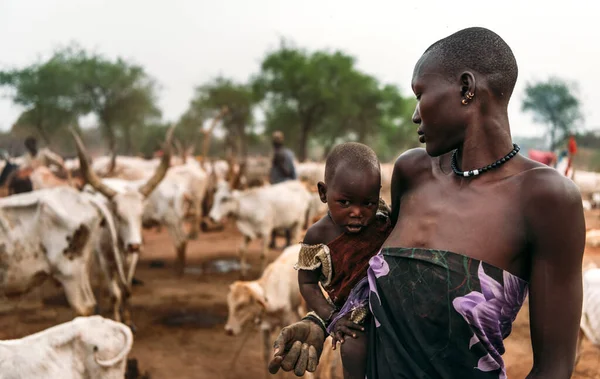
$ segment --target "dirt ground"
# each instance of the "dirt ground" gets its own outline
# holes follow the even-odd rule
[[[255,378],[268,377],[262,361],[262,346],[260,334],[250,327],[243,336],[234,337],[226,336],[223,329],[227,316],[226,296],[229,284],[239,278],[236,256],[236,248],[241,236],[230,224],[224,231],[202,234],[198,240],[190,242],[188,246],[188,262],[185,275],[181,278],[175,276],[173,268],[174,252],[167,231],[158,232],[151,230],[145,232],[145,249],[135,276],[144,282],[142,286],[136,286],[132,297],[133,315],[137,328],[134,345],[129,357],[137,359],[140,371],[149,373],[152,379],[167,378]],[[0,311],[0,339],[19,338],[69,320],[74,317],[60,289],[48,281],[40,288],[12,303],[13,309]],[[528,309],[525,305],[514,324],[512,334],[506,341],[506,360],[509,378],[524,378],[530,369],[532,360],[529,336]],[[572,378],[600,378],[600,348],[592,346],[586,339],[583,347],[582,357]],[[257,278],[259,244],[255,241],[249,250],[250,278]],[[600,212],[586,214],[588,227],[600,228]],[[109,316],[106,292],[96,287],[104,315]],[[586,250],[586,261],[595,261],[600,264],[600,248]],[[280,251],[271,251],[270,259],[274,259]],[[276,376],[291,378],[296,377],[288,374]]]

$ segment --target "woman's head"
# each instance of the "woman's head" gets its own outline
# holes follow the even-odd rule
[[[418,132],[420,141],[426,144],[426,150],[432,156],[438,156],[455,149],[462,144],[465,134],[469,128],[482,125],[485,118],[505,115],[518,75],[518,67],[514,56],[510,48],[502,38],[488,29],[476,27],[461,30],[431,45],[424,53],[415,66],[412,81],[412,88],[418,100],[412,120],[419,125]]]

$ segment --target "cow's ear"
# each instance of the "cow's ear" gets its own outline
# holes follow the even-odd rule
[[[259,304],[265,309],[267,308],[267,299],[261,296],[259,296],[255,294],[255,296],[254,296]]]

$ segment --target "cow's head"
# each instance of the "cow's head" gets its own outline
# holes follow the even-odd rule
[[[218,224],[224,217],[237,213],[239,203],[237,191],[232,191],[229,183],[225,181],[219,181],[214,195],[214,201],[209,214],[210,220]]]
[[[78,331],[76,342],[79,354],[75,355],[84,361],[82,362],[86,377],[94,378],[98,377],[115,379],[122,378],[127,362],[127,357],[131,350],[133,343],[133,336],[130,328],[123,324],[100,316],[93,316],[91,317],[78,317],[73,320],[74,328]]]
[[[160,164],[156,169],[152,177],[143,185],[137,189],[130,188],[120,192],[117,191],[98,178],[98,177],[91,168],[87,159],[86,149],[78,135],[72,131],[76,143],[80,165],[81,172],[86,181],[97,191],[105,196],[111,202],[111,206],[117,227],[118,234],[123,248],[129,252],[135,252],[139,251],[142,241],[141,233],[142,227],[142,217],[147,198],[159,184],[165,176],[170,165],[172,136],[175,124],[167,132],[164,152]]]
[[[246,324],[250,322],[255,322],[259,320],[267,305],[263,289],[255,282],[247,282],[237,281],[230,285],[230,290],[227,297],[228,309],[228,318],[225,327],[226,333],[230,335],[239,335]]]
[[[111,199],[111,212],[113,215],[121,248],[130,253],[139,252],[142,241],[142,219],[143,211],[146,203],[146,199],[140,192],[133,190],[128,190],[123,192],[117,193]]]

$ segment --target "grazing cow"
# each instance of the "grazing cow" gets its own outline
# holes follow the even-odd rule
[[[229,312],[225,330],[228,335],[239,335],[246,324],[254,322],[259,323],[263,333],[264,355],[267,364],[270,359],[271,352],[270,339],[270,334],[274,327],[288,325],[297,321],[306,313],[306,306],[299,291],[297,273],[294,268],[300,249],[300,243],[287,247],[275,261],[268,265],[259,279],[254,281],[237,281],[231,284],[227,298]]]
[[[26,379],[33,378],[56,379],[124,379],[127,357],[131,350],[133,342],[133,336],[131,330],[123,324],[97,316],[90,317],[78,317],[68,322],[60,324],[20,339],[0,341],[0,379]]]
[[[218,184],[213,206],[209,214],[210,219],[218,223],[223,218],[231,214],[236,220],[236,226],[243,236],[243,241],[240,247],[241,275],[245,276],[246,259],[245,255],[249,242],[257,238],[262,238],[261,263],[261,272],[264,270],[267,250],[272,231],[290,230],[290,240],[297,241],[300,237],[300,232],[307,219],[312,219],[310,203],[311,196],[302,183],[296,180],[290,180],[278,184],[248,189],[243,191],[231,190],[228,182],[222,182]]]
[[[89,269],[94,240],[100,235],[101,221],[106,220],[109,231],[106,242],[109,246],[121,281],[125,281],[121,258],[116,248],[116,233],[108,210],[88,196],[68,187],[50,188],[0,199],[0,293],[7,296],[24,294],[50,276],[62,284],[69,304],[79,315],[88,315],[92,313],[96,304],[91,288],[89,276]]]
[[[153,176],[146,181],[131,181],[109,178],[101,180],[91,169],[86,156],[86,150],[81,140],[73,130],[72,133],[75,139],[82,175],[90,186],[86,186],[88,191],[92,190],[97,201],[102,202],[111,211],[112,217],[117,228],[120,250],[125,252],[127,270],[126,287],[124,291],[115,279],[114,264],[111,260],[111,254],[107,253],[107,238],[101,237],[96,247],[102,270],[107,276],[116,321],[121,321],[121,316],[125,323],[133,327],[128,302],[128,298],[131,292],[131,286],[142,243],[142,218],[147,199],[165,176],[169,166],[172,135],[174,127],[171,127],[167,132],[165,152],[160,165],[156,169]],[[104,233],[108,233],[105,228]]]

